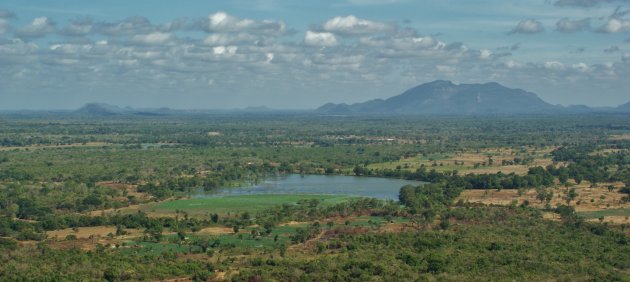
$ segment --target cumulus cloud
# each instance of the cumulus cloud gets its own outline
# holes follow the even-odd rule
[[[516,27],[513,28],[510,32],[511,34],[516,33],[530,34],[537,33],[544,31],[544,29],[543,24],[539,21],[532,19],[526,19],[528,20],[523,20],[518,23]]]
[[[568,33],[582,31],[586,30],[590,28],[590,20],[589,18],[577,20],[571,20],[567,18],[561,18],[556,24],[556,31]]]
[[[329,32],[316,32],[308,30],[305,35],[304,42],[306,45],[313,46],[327,47],[336,46],[338,43],[336,38],[334,34]]]
[[[217,47],[213,47],[213,54],[219,56],[231,56],[235,55],[238,49],[238,47],[236,46],[215,46]]]
[[[330,19],[322,24],[322,29],[325,31],[340,34],[352,35],[367,34],[379,33],[384,32],[389,32],[395,30],[396,26],[392,24],[385,23],[367,20],[358,18],[352,15],[346,16],[340,16]]]
[[[556,61],[547,61],[549,62],[545,62],[543,65],[546,69],[553,70],[563,70],[565,69],[565,65],[563,63]]]
[[[144,34],[134,35],[132,40],[137,43],[150,45],[159,44],[164,44],[172,40],[174,36],[170,33],[162,32],[153,32],[148,34]]]
[[[617,18],[611,18],[601,27],[600,27],[599,31],[605,33],[611,33],[630,32],[630,21],[629,19]]]
[[[624,10],[620,7],[617,7],[614,11],[608,18],[606,22],[596,31],[606,33],[613,33],[630,32],[630,20],[626,16],[630,14],[630,10]]]
[[[203,30],[210,32],[255,32],[260,34],[277,36],[287,34],[287,28],[285,23],[281,21],[265,20],[241,19],[223,12],[218,12],[208,16],[208,18],[196,24]]]
[[[464,48],[463,44],[457,43],[448,46],[444,43],[431,36],[403,35],[397,35],[390,37],[365,37],[360,39],[360,43],[367,46],[374,47],[399,50],[402,51],[410,51],[426,49],[439,49],[460,50]]]
[[[590,71],[590,66],[584,63],[576,63],[578,64],[573,64],[571,67],[575,70],[577,70],[581,72],[586,72]]]
[[[21,38],[36,38],[45,36],[48,34],[55,32],[56,23],[50,19],[46,17],[38,17],[33,20],[29,25],[24,26],[20,28],[15,31],[15,36]]]
[[[491,50],[485,49],[484,49],[480,51],[479,59],[485,60],[490,59],[492,55],[493,55]]]
[[[624,52],[622,55],[622,61],[627,62],[625,61],[630,61],[630,52]]]

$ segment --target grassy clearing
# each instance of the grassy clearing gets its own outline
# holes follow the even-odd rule
[[[212,198],[204,198],[184,199],[161,203],[150,207],[150,211],[161,214],[168,213],[173,213],[177,210],[184,211],[190,214],[199,214],[216,213],[221,215],[248,212],[252,213],[283,204],[294,204],[301,200],[318,199],[323,205],[331,205],[343,202],[357,197],[354,196],[336,195],[312,195],[290,194],[271,194],[267,195],[247,195],[231,196]]]

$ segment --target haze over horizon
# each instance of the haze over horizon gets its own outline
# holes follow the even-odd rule
[[[70,0],[38,1],[6,1],[0,5],[0,110],[39,109],[74,109],[91,102],[137,107],[167,107],[185,109],[225,109],[265,106],[280,109],[314,109],[325,103],[353,103],[394,96],[414,86],[439,79],[462,83],[496,82],[535,93],[546,102],[565,105],[616,106],[630,101],[630,0],[563,0],[507,1],[489,0],[461,3],[454,1],[360,0],[303,2],[275,0],[238,1],[150,1],[146,0],[101,2]]]

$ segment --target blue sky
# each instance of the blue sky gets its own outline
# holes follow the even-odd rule
[[[88,102],[101,102],[133,107],[214,108],[237,108],[251,106],[303,109],[314,108],[328,102],[359,102],[376,98],[388,98],[416,85],[438,79],[445,79],[460,83],[482,83],[493,81],[534,92],[550,103],[568,105],[614,106],[630,101],[630,0],[457,1],[451,0],[412,1],[408,0],[287,1],[277,0],[225,1],[84,1],[72,0],[44,1],[5,0],[0,3],[0,109],[65,109],[78,107]]]

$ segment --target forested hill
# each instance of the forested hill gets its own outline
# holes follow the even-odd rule
[[[334,114],[360,114],[369,113],[392,114],[436,114],[451,115],[470,114],[474,115],[495,114],[524,114],[570,112],[576,111],[574,107],[565,108],[565,107],[552,105],[539,98],[536,94],[519,89],[509,88],[494,82],[482,84],[455,84],[450,81],[439,80],[423,84],[410,89],[399,95],[384,100],[378,99],[350,105],[346,104],[327,104],[317,109],[319,113]],[[580,112],[602,110],[585,107],[580,107]]]

